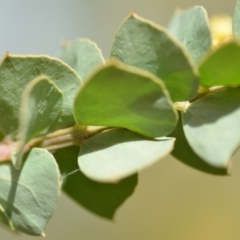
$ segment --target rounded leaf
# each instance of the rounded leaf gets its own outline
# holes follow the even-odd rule
[[[155,163],[170,153],[173,148],[175,138],[160,138],[157,140],[148,139],[142,136],[124,129],[113,129],[94,136],[85,141],[81,147],[78,159],[79,166],[82,172],[88,177],[93,180],[101,182],[117,182],[122,179],[140,171],[141,170]]]
[[[44,236],[44,230],[48,221],[54,212],[60,192],[60,176],[58,167],[52,155],[47,151],[43,149],[38,149],[36,148],[31,150],[21,171],[16,170],[11,164],[0,164],[0,203],[12,224],[15,229],[22,232],[32,235],[40,235]]]
[[[81,88],[76,97],[74,105],[74,111],[76,122],[80,125],[119,127],[127,128],[146,136],[151,137],[158,137],[165,136],[171,132],[174,128],[177,120],[177,115],[174,109],[163,84],[162,85],[161,80],[146,72],[118,63],[114,61],[107,64],[94,73],[85,83],[85,85]]]
[[[35,137],[41,134],[46,134],[49,130],[58,117],[62,110],[62,103],[63,97],[62,93],[50,79],[45,76],[39,76],[30,82],[27,86],[24,92],[21,106],[20,115],[18,135],[19,144],[16,150],[17,151],[12,158],[15,167],[19,169],[21,167],[22,163],[23,147],[24,149],[25,144]]]
[[[218,175],[227,175],[227,170],[224,168],[217,168],[213,166],[212,166],[198,156],[192,149],[187,141],[187,140],[184,133],[182,123],[182,119],[180,115],[178,123],[176,127],[172,133],[168,136],[172,137],[176,138],[176,139],[173,151],[171,153],[176,159],[189,166],[200,171],[211,174]]]
[[[77,40],[69,41],[65,41],[62,45],[61,51],[60,58],[75,70],[83,80],[92,73],[95,68],[100,65],[104,63],[104,58],[103,58],[101,50],[97,47],[96,43],[93,42],[87,39],[75,39]]]
[[[152,73],[164,81],[173,101],[185,101],[190,99],[196,95],[198,87],[198,81],[190,57],[182,45],[171,36],[167,30],[149,21],[138,16],[133,12],[124,22],[120,28],[115,38],[111,52],[111,57],[129,65],[134,66]]]
[[[228,168],[232,157],[240,145],[240,103],[240,88],[225,89],[210,93],[192,103],[183,114],[183,129],[189,144],[197,155],[209,164],[218,168]]]
[[[126,200],[126,199],[132,195],[137,185],[138,179],[138,175],[136,174],[125,179],[117,183],[100,183],[92,180],[86,177],[79,169],[77,161],[78,155],[80,149],[76,146],[66,148],[55,151],[54,155],[59,165],[63,178],[63,182],[62,187],[64,192],[72,199],[82,206],[83,206],[90,211],[102,217],[109,219],[113,219],[116,211]]]
[[[74,124],[74,120],[72,112],[72,107],[75,94],[81,84],[81,80],[75,71],[60,60],[46,56],[26,56],[6,54],[5,58],[2,61],[0,67],[0,116],[1,114],[0,123],[0,127],[5,135],[15,136],[18,129],[19,111],[23,92],[29,82],[40,75],[45,75],[49,77],[63,93],[64,96],[63,101],[63,108],[58,120],[54,126],[55,129],[59,128],[63,128]]]
[[[208,87],[222,85],[227,86],[240,85],[240,73],[239,69],[240,55],[240,45],[236,42],[229,42],[211,51],[202,62],[199,67],[200,82],[204,87]]]
[[[196,6],[191,8],[184,11],[177,10],[171,20],[168,28],[171,33],[179,40],[181,41],[188,51],[192,57],[195,63],[198,63],[199,61],[206,53],[212,46],[212,39],[207,13],[204,7]]]

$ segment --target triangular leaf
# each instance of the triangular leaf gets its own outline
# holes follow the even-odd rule
[[[183,46],[171,37],[167,30],[151,22],[140,17],[133,13],[124,21],[117,34],[111,50],[111,57],[115,58],[125,63],[148,71],[163,79],[171,96],[174,101],[183,101],[191,99],[197,93],[198,85],[198,81],[194,72],[190,58],[183,48]]]
[[[81,147],[78,160],[79,166],[82,172],[91,179],[101,182],[116,182],[135,173],[136,173],[158,161],[170,153],[173,148],[175,138],[161,138],[157,140],[152,140],[145,138],[142,136],[124,129],[113,129],[115,130],[106,131],[93,137],[92,137],[85,141]]]
[[[87,209],[102,217],[112,220],[118,207],[131,195],[132,195],[137,184],[138,177],[136,174],[125,179],[115,184],[105,183],[99,183],[91,180],[84,176],[79,170],[77,162],[78,155],[79,151],[79,147],[71,147],[59,150],[58,150],[54,155],[58,162],[61,172],[63,176],[63,182],[62,187],[65,193],[79,204],[83,206]]]
[[[201,98],[190,104],[183,116],[184,131],[189,144],[197,155],[209,164],[218,168],[228,168],[233,155],[240,145],[240,123],[240,87],[237,88],[220,90],[209,94]]]
[[[156,137],[165,136],[171,132],[175,127],[177,116],[166,91],[160,79],[149,73],[118,63],[114,61],[115,62],[110,62],[103,67],[99,69],[87,80],[85,84],[78,93],[75,100],[74,109],[75,118],[78,124],[85,125],[119,127],[127,128],[134,131],[149,137]]]
[[[211,48],[212,42],[212,38],[209,25],[207,13],[204,7],[196,6],[191,8],[184,11],[179,11],[181,10],[176,11],[169,25],[168,29],[176,38],[182,42],[192,57],[195,63],[198,63],[205,53]]]
[[[44,56],[20,56],[7,54],[1,63],[0,68],[0,116],[1,114],[0,123],[0,127],[4,134],[5,135],[10,135],[15,137],[18,128],[19,112],[22,95],[25,88],[30,81],[41,74],[48,76],[64,94],[63,105],[63,109],[58,121],[54,126],[55,129],[70,126],[75,123],[72,113],[72,105],[75,94],[81,84],[81,80],[75,71],[61,61],[57,59]]]
[[[76,39],[76,40],[68,42],[69,41],[63,42],[60,57],[63,61],[70,65],[81,77],[84,80],[92,71],[98,66],[104,63],[104,58],[103,58],[101,50],[99,49],[95,43],[87,39]]]
[[[172,137],[176,138],[176,139],[173,151],[171,153],[176,159],[189,166],[198,170],[208,173],[218,175],[226,175],[227,173],[226,169],[222,169],[216,168],[210,165],[204,161],[197,155],[195,153],[192,149],[187,141],[187,140],[184,133],[182,123],[182,118],[180,117],[177,125],[173,132],[168,136]]]
[[[52,215],[59,197],[60,189],[60,176],[58,167],[52,155],[47,150],[35,148],[31,150],[21,171],[16,170],[11,164],[0,164],[0,203],[5,210],[6,213],[16,230],[33,235],[40,235],[44,236],[44,230],[49,219]]]
[[[20,142],[15,157],[13,158],[13,162],[16,168],[20,168],[22,164],[22,159],[23,149],[26,143],[38,135],[47,133],[61,112],[62,108],[63,96],[61,92],[51,80],[45,76],[39,76],[30,82],[27,86],[23,94],[22,104],[20,114],[20,118],[18,138]]]
[[[209,53],[201,64],[199,68],[200,80],[202,86],[207,87],[222,85],[229,86],[236,85],[240,85],[240,73],[239,69],[240,55],[240,45],[236,42],[229,42],[215,49]]]

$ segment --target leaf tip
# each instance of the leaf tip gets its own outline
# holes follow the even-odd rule
[[[60,44],[63,48],[64,47],[70,42],[66,39],[63,39]]]
[[[8,50],[4,55],[2,60],[0,61],[4,61],[7,57],[9,57],[10,54]]]
[[[130,14],[131,18],[132,17],[136,16],[136,11],[132,10]]]
[[[42,234],[41,232],[41,236],[45,238],[46,236],[47,235],[43,232]]]
[[[177,14],[181,13],[182,11],[183,10],[179,7],[175,8],[174,12]]]

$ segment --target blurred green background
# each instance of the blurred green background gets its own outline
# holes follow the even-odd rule
[[[47,240],[73,240],[77,239],[88,240],[100,239],[105,240],[194,240],[240,240],[240,151],[235,155],[230,177],[218,177],[205,174],[192,169],[184,165],[172,157],[167,157],[157,164],[140,173],[139,182],[134,195],[126,201],[124,205],[117,212],[114,223],[100,218],[80,207],[63,195],[60,200],[55,213],[46,230]],[[185,0],[181,1],[171,0],[166,1],[160,0],[123,0],[119,1],[107,0],[54,0],[10,0],[1,0],[0,15],[0,54],[3,55],[7,51],[18,54],[45,54],[57,56],[59,51],[59,44],[61,40],[82,37],[87,37],[96,42],[103,51],[104,57],[108,57],[114,36],[123,19],[133,10],[142,16],[166,27],[166,25],[176,7],[185,8],[200,4],[206,8],[210,16],[214,14],[225,13],[232,15],[236,1]],[[17,236],[3,229],[0,229],[0,240],[11,240],[15,239],[26,240],[37,239],[25,235]]]

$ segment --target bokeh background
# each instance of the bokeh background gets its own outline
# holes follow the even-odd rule
[[[240,153],[236,153],[234,159],[230,177],[216,177],[199,172],[184,165],[172,157],[167,157],[157,164],[141,172],[139,178],[139,183],[133,196],[126,201],[116,214],[114,223],[98,217],[80,207],[63,195],[60,200],[55,213],[46,230],[47,240],[93,240],[97,239],[106,240],[240,240]],[[108,58],[114,36],[123,19],[133,10],[143,17],[147,18],[161,25],[166,26],[173,12],[176,7],[187,8],[196,5],[201,5],[205,7],[210,15],[224,13],[232,15],[236,0],[185,0],[181,1],[173,0],[123,0],[119,1],[109,0],[20,0],[0,0],[0,53],[2,57],[6,51],[18,54],[46,54],[57,57],[61,40],[86,37],[96,42],[103,51],[104,56]],[[17,236],[0,228],[0,240],[31,240],[37,238],[25,235]]]

